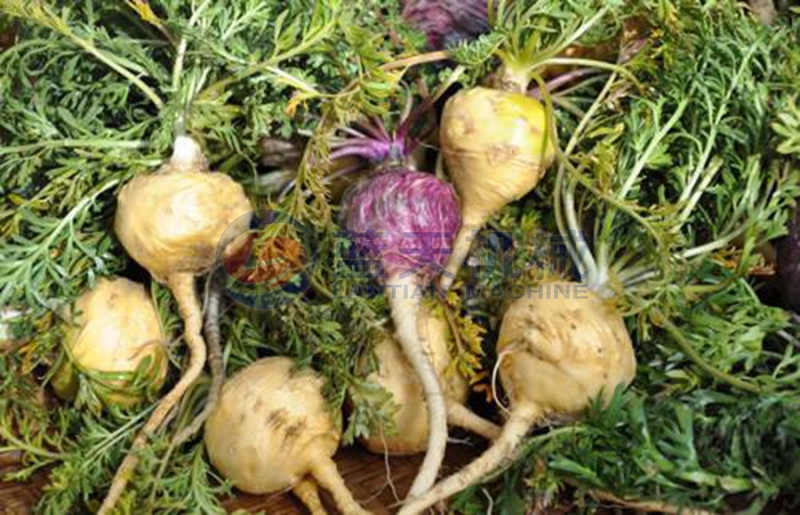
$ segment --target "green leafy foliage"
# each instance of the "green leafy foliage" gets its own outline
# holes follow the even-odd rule
[[[532,437],[522,450],[519,465],[503,473],[491,489],[493,493],[505,485],[495,499],[505,511],[532,502],[548,505],[553,492],[569,486],[590,494],[594,491],[614,492],[619,498],[657,501],[675,508],[693,506],[718,509],[728,496],[746,493],[747,501],[754,513],[781,494],[788,494],[787,507],[797,502],[797,485],[800,479],[792,461],[785,458],[797,453],[799,445],[797,399],[769,396],[747,399],[711,390],[698,389],[689,394],[677,397],[632,389],[625,393],[619,392],[608,407],[594,406],[583,422],[547,431]],[[484,496],[466,491],[461,500],[467,513],[480,513],[487,505]],[[598,505],[589,494],[581,501],[587,508]]]
[[[778,120],[773,124],[773,128],[776,133],[785,140],[779,145],[777,150],[784,154],[800,154],[800,109],[795,99],[790,97],[786,101],[785,111],[778,115]]]
[[[452,508],[463,513],[522,513],[533,504],[546,509],[573,488],[580,508],[593,509],[598,490],[626,501],[650,500],[722,510],[733,500],[755,512],[771,500],[795,507],[799,473],[788,457],[800,453],[797,384],[800,373],[796,323],[780,309],[764,305],[750,271],[761,259],[761,245],[783,234],[800,184],[796,163],[799,120],[796,91],[800,59],[796,18],[767,29],[756,24],[732,1],[646,0],[626,2],[493,1],[492,32],[452,49],[452,62],[410,69],[407,64],[421,53],[425,39],[404,25],[395,0],[150,0],[61,2],[54,0],[0,0],[0,20],[10,20],[17,41],[0,54],[0,303],[24,313],[13,325],[14,342],[0,354],[0,451],[23,450],[24,461],[11,478],[24,479],[45,467],[53,467],[40,513],[91,511],[152,405],[125,412],[101,409],[90,377],[84,377],[76,405],[56,405],[46,393],[49,374],[62,358],[59,312],[99,277],[121,274],[143,279],[146,275],[127,258],[111,231],[117,191],[135,175],[155,170],[168,154],[176,133],[187,132],[201,142],[213,167],[242,182],[256,205],[281,210],[311,227],[320,259],[308,292],[282,308],[264,311],[229,303],[221,321],[228,375],[267,355],[288,355],[323,375],[332,413],[345,412],[344,441],[391,428],[396,406],[387,392],[364,379],[375,369],[372,347],[389,328],[384,296],[341,260],[334,205],[326,182],[331,134],[360,116],[395,118],[406,98],[455,82],[468,86],[489,81],[503,64],[538,79],[534,85],[556,118],[562,157],[534,194],[506,208],[473,252],[463,286],[438,306],[453,328],[454,367],[484,391],[508,288],[579,275],[566,249],[571,242],[586,279],[605,285],[627,315],[638,348],[639,380],[604,410],[597,404],[583,421],[541,428],[528,441],[512,467],[455,499]],[[208,385],[206,377],[194,386],[167,429],[151,440],[121,507],[122,512],[221,513],[220,498],[231,490],[207,462],[200,438],[173,449],[169,439],[202,409]],[[258,144],[266,136],[303,147],[291,170],[292,186],[276,194]],[[167,289],[150,283],[169,345],[173,378],[184,361],[177,310]],[[610,41],[625,55],[618,63],[562,59],[561,51],[573,44],[592,49]],[[585,77],[551,93],[542,88],[554,66],[594,70]],[[643,18],[645,27],[626,40],[623,31]]]

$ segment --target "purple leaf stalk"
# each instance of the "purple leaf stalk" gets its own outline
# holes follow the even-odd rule
[[[342,129],[349,137],[333,145],[334,149],[330,156],[331,160],[349,156],[357,156],[365,160],[374,167],[404,165],[409,157],[419,145],[417,141],[409,137],[410,127],[417,118],[411,114],[400,126],[395,132],[390,133],[385,127],[381,120],[374,118],[367,121],[361,121],[353,128],[347,127]]]

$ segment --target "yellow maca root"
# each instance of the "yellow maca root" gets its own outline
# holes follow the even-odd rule
[[[224,386],[220,400],[206,422],[204,440],[209,458],[214,467],[238,489],[251,494],[268,494],[292,489],[316,513],[320,509],[316,492],[316,483],[330,491],[340,511],[346,515],[361,515],[369,513],[358,505],[345,485],[332,459],[339,445],[341,434],[340,425],[329,409],[321,392],[323,380],[310,370],[294,371],[295,365],[289,358],[273,357],[257,361],[234,375]]]
[[[428,416],[422,387],[398,343],[388,334],[375,348],[379,369],[367,379],[378,384],[391,393],[399,409],[394,418],[397,429],[395,434],[374,435],[360,439],[362,443],[370,452],[393,455],[408,455],[425,452],[428,442]],[[450,330],[448,324],[429,309],[421,307],[418,320],[419,340],[425,349],[439,378],[447,404],[447,418],[450,425],[461,427],[490,439],[497,437],[501,431],[499,427],[475,414],[464,405],[470,392],[467,380],[455,371],[448,370],[451,360],[448,343]]]
[[[142,285],[124,278],[100,279],[94,287],[84,293],[75,301],[74,309],[66,313],[64,345],[68,355],[55,373],[51,382],[56,394],[62,399],[71,400],[77,395],[78,381],[76,372],[97,373],[133,373],[150,361],[145,373],[149,383],[147,390],[131,390],[130,381],[120,379],[110,380],[93,380],[98,395],[105,404],[121,407],[130,407],[144,400],[148,394],[157,391],[164,383],[168,368],[165,340],[154,304]]]
[[[206,360],[206,346],[201,334],[202,328],[201,309],[194,282],[196,276],[207,273],[216,264],[217,249],[224,249],[234,238],[248,230],[253,209],[241,186],[226,175],[209,172],[205,157],[197,143],[189,137],[180,137],[176,139],[172,159],[153,174],[138,176],[123,188],[119,195],[115,224],[115,232],[128,253],[151,273],[155,279],[167,285],[175,296],[184,325],[184,337],[189,349],[189,360],[180,380],[161,400],[134,441],[131,449],[119,467],[100,509],[99,514],[110,513],[122,494],[138,462],[138,452],[158,429],[189,388],[201,374]]]
[[[443,480],[423,495],[408,499],[399,513],[403,515],[417,514],[462,490],[477,483],[512,460],[516,448],[534,424],[546,414],[580,414],[599,394],[608,402],[619,384],[628,385],[635,377],[636,363],[632,343],[623,321],[608,301],[592,293],[586,286],[575,283],[564,282],[540,285],[541,296],[535,292],[514,302],[505,313],[497,345],[501,381],[511,401],[511,411],[501,435],[485,453],[457,473]]]
[[[207,273],[216,262],[217,250],[225,247],[230,241],[248,230],[253,207],[247,198],[241,185],[225,174],[209,172],[202,151],[191,138],[181,137],[176,140],[174,155],[170,161],[153,174],[137,176],[124,187],[119,195],[117,212],[114,226],[116,234],[131,257],[150,272],[158,282],[168,282],[170,277],[179,274],[201,275]],[[224,234],[228,241],[221,241]]]
[[[462,225],[441,279],[441,288],[448,290],[468,253],[475,234],[489,219],[506,205],[519,199],[534,189],[555,157],[555,135],[551,132],[546,109],[540,102],[523,94],[480,87],[459,92],[447,102],[442,116],[440,133],[441,147],[448,171],[461,199]]]

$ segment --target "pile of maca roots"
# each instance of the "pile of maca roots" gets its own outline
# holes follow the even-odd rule
[[[409,92],[405,107],[390,128],[391,108],[381,115],[353,115],[331,123],[323,153],[308,153],[304,166],[317,168],[326,193],[336,197],[328,225],[345,233],[349,256],[369,257],[379,272],[366,278],[385,302],[375,327],[379,342],[340,341],[355,358],[345,366],[354,369],[371,359],[367,379],[393,399],[393,431],[354,435],[367,451],[381,455],[423,455],[417,473],[398,509],[401,515],[421,514],[505,469],[518,457],[524,437],[544,421],[580,419],[591,406],[603,408],[634,381],[637,365],[632,340],[623,318],[624,294],[658,275],[637,250],[624,255],[637,267],[626,276],[613,267],[607,239],[639,222],[647,229],[649,205],[629,213],[629,226],[614,225],[614,211],[597,210],[606,217],[581,221],[583,207],[606,202],[622,212],[640,171],[670,160],[656,155],[663,143],[654,137],[623,188],[594,191],[594,181],[580,182],[588,164],[576,171],[569,156],[589,126],[557,116],[548,87],[563,87],[585,76],[609,81],[596,100],[576,108],[584,121],[615,101],[611,87],[616,79],[629,81],[631,89],[642,87],[623,65],[635,52],[639,37],[629,26],[611,44],[615,55],[598,57],[575,45],[607,11],[600,9],[540,53],[534,41],[528,49],[506,33],[494,49],[488,38],[482,63],[499,62],[499,67],[456,87],[457,77],[433,93],[425,86]],[[268,233],[267,254],[258,255],[265,243],[260,198],[224,172],[214,170],[208,127],[197,129],[181,120],[165,139],[173,155],[120,183],[112,231],[130,258],[172,294],[182,322],[182,337],[171,345],[186,345],[186,358],[177,381],[169,381],[171,348],[157,303],[144,284],[120,276],[98,279],[62,315],[64,358],[54,365],[49,382],[60,399],[76,400],[88,379],[101,404],[112,410],[142,407],[158,398],[127,448],[97,512],[109,515],[129,505],[137,472],[155,440],[169,434],[169,453],[193,438],[204,443],[205,456],[219,477],[239,491],[259,495],[293,492],[314,515],[325,513],[319,489],[329,492],[342,514],[369,513],[348,489],[333,459],[345,437],[342,414],[332,409],[323,366],[259,348],[247,365],[226,377],[225,317],[242,316],[242,310],[221,310],[231,285],[259,282],[250,273],[303,272],[304,257],[289,235]],[[459,297],[480,234],[504,212],[546,189],[536,200],[565,238],[571,264],[548,279],[509,281],[522,294],[505,299],[490,342],[496,346],[482,383],[500,409],[473,411],[468,401],[474,379],[458,366],[451,299]],[[471,17],[482,23],[462,25],[463,33],[440,32],[438,22],[451,20],[454,11],[430,12],[430,2],[403,2],[406,14],[427,30],[432,51],[407,66],[454,64],[453,39],[471,38],[489,28],[487,2],[464,2]],[[441,470],[453,430],[470,432],[486,443],[486,451],[448,477]],[[689,214],[722,165],[697,177],[680,207]],[[298,204],[308,200],[298,178],[281,182],[279,204],[294,187]],[[656,137],[681,139],[670,131],[689,103],[684,102]],[[586,243],[574,229],[595,224],[601,237]],[[173,435],[166,431],[179,412],[192,414]],[[706,252],[707,245],[686,252],[685,259]],[[577,184],[590,192],[576,203]],[[653,103],[654,123],[659,123],[660,103]],[[207,368],[209,388],[197,388]],[[704,160],[713,156],[713,131]],[[669,236],[680,239],[682,226],[676,226]],[[738,242],[733,236],[711,251]],[[354,409],[343,393],[339,406]],[[643,308],[658,314],[657,300]],[[203,403],[187,401],[199,390]],[[268,256],[267,268],[251,267]],[[292,302],[308,302],[302,290]],[[508,9],[518,2],[497,2]],[[292,144],[309,135],[298,133]]]
[[[379,121],[362,122],[337,144],[331,159],[357,156],[371,162],[371,170],[349,188],[342,200],[341,221],[360,255],[379,255],[391,323],[375,352],[379,365],[371,378],[391,394],[399,409],[395,415],[396,433],[362,439],[369,451],[400,455],[426,454],[400,513],[419,513],[484,478],[513,458],[516,445],[539,420],[551,414],[578,415],[599,396],[608,399],[618,386],[632,382],[636,362],[627,328],[609,300],[578,283],[553,282],[554,296],[524,296],[507,306],[497,342],[498,373],[512,405],[502,428],[467,408],[468,382],[450,367],[449,324],[412,293],[419,287],[442,294],[451,286],[477,232],[499,209],[531,192],[555,158],[554,125],[543,104],[523,93],[528,85],[510,81],[505,89],[478,87],[461,91],[447,101],[440,124],[441,151],[453,184],[408,165],[416,144],[408,135],[424,104],[390,134]],[[208,346],[203,337],[203,315],[195,281],[215,270],[221,252],[249,230],[253,208],[242,187],[225,174],[210,171],[200,145],[189,136],[178,136],[171,159],[154,173],[138,175],[120,191],[114,228],[119,240],[132,258],[172,291],[179,307],[190,357],[179,381],[161,398],[120,466],[99,512],[112,513],[134,472],[141,449],[160,428],[202,372],[207,360],[218,379],[221,365],[220,334],[207,328]],[[332,459],[342,438],[338,415],[326,408],[322,379],[309,369],[298,370],[288,357],[266,357],[213,386],[205,410],[176,440],[184,440],[204,425],[205,446],[212,465],[239,490],[259,495],[291,490],[315,513],[322,513],[317,487],[329,489],[342,513],[365,513],[349,492]],[[122,278],[101,281],[76,302],[77,318],[68,331],[69,363],[85,372],[144,372],[151,393],[163,385],[167,364],[155,308],[142,286]],[[460,427],[493,441],[487,452],[459,472],[437,483],[447,444],[449,427]],[[133,405],[147,394],[119,381],[108,384],[102,401],[119,406]],[[53,380],[60,397],[74,396],[75,382],[67,364]],[[427,256],[423,267],[408,256],[410,247]]]

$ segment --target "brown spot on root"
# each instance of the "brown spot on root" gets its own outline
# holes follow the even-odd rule
[[[528,317],[528,324],[532,332],[538,332],[542,338],[548,339],[553,336],[551,330],[549,326],[540,322],[538,317]]]
[[[268,427],[275,429],[279,429],[287,424],[287,417],[288,413],[286,409],[282,408],[271,412],[267,415],[265,422]]]
[[[299,437],[303,434],[306,428],[306,420],[304,419],[288,426],[285,431],[284,439],[281,447],[284,448],[290,447],[294,442]]]
[[[550,359],[546,358],[539,348],[533,343],[535,342],[528,341],[526,346],[525,351],[541,361],[551,361]]]

